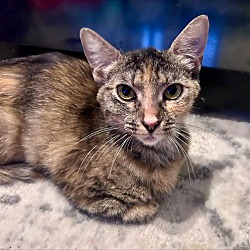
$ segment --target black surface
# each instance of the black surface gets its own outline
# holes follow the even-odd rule
[[[78,57],[84,57],[79,38],[79,30],[83,27],[88,27],[94,29],[113,45],[125,51],[150,46],[162,49],[168,48],[171,42],[187,23],[196,16],[202,14],[207,14],[211,22],[208,42],[205,52],[201,74],[201,83],[202,89],[200,97],[196,104],[198,112],[203,113],[209,112],[230,113],[239,116],[250,117],[250,0],[244,0],[121,0],[0,0],[0,44],[0,59],[23,56],[51,51],[60,51]]]
[[[200,101],[197,105],[203,109],[199,112],[216,112],[225,113],[234,112],[235,117],[238,111],[238,116],[245,116],[250,118],[250,73],[243,72],[230,70],[203,67],[200,75],[201,89],[200,98],[204,98],[204,102]]]

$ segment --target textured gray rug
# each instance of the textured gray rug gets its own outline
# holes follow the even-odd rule
[[[117,225],[92,219],[74,209],[60,193],[57,188],[47,181],[41,181],[33,184],[17,183],[11,186],[0,186],[0,248],[11,248],[32,249],[36,248],[51,249],[162,249],[176,248],[181,249],[250,249],[250,127],[249,123],[209,117],[203,117],[191,115],[187,122],[203,128],[207,131],[198,130],[192,132],[193,138],[190,154],[194,165],[196,178],[192,175],[182,179],[172,194],[166,197],[157,216],[151,223],[143,225]]]

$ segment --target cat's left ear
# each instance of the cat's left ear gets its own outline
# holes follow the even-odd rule
[[[115,48],[102,38],[102,37],[92,30],[87,28],[82,28],[80,32],[80,37],[84,52],[90,66],[92,70],[92,74],[94,79],[97,83],[102,83],[105,81],[109,68],[110,65],[115,62],[121,57],[121,53]]]
[[[203,56],[204,51],[206,46],[208,35],[209,25],[209,21],[207,16],[205,15],[201,15],[192,20],[183,30],[177,37],[173,42],[169,50],[170,51],[177,55],[181,55],[194,60],[194,61],[198,62],[199,66],[200,66]]]

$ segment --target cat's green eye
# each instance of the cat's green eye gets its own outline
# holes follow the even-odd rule
[[[130,100],[134,100],[136,97],[135,91],[130,87],[127,85],[119,85],[117,88],[117,92],[120,97],[124,100],[128,101]]]
[[[182,91],[182,86],[179,84],[173,84],[168,87],[167,88],[164,92],[163,96],[165,100],[174,100],[176,99],[181,95]]]

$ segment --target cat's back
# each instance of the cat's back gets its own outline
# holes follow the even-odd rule
[[[40,102],[49,104],[49,101],[54,102],[59,102],[63,105],[77,106],[82,105],[95,102],[97,90],[97,86],[93,79],[89,65],[85,60],[73,57],[62,53],[54,52],[20,58],[16,58],[5,60],[0,62],[0,105],[15,105],[24,107],[29,106],[33,106]]]

